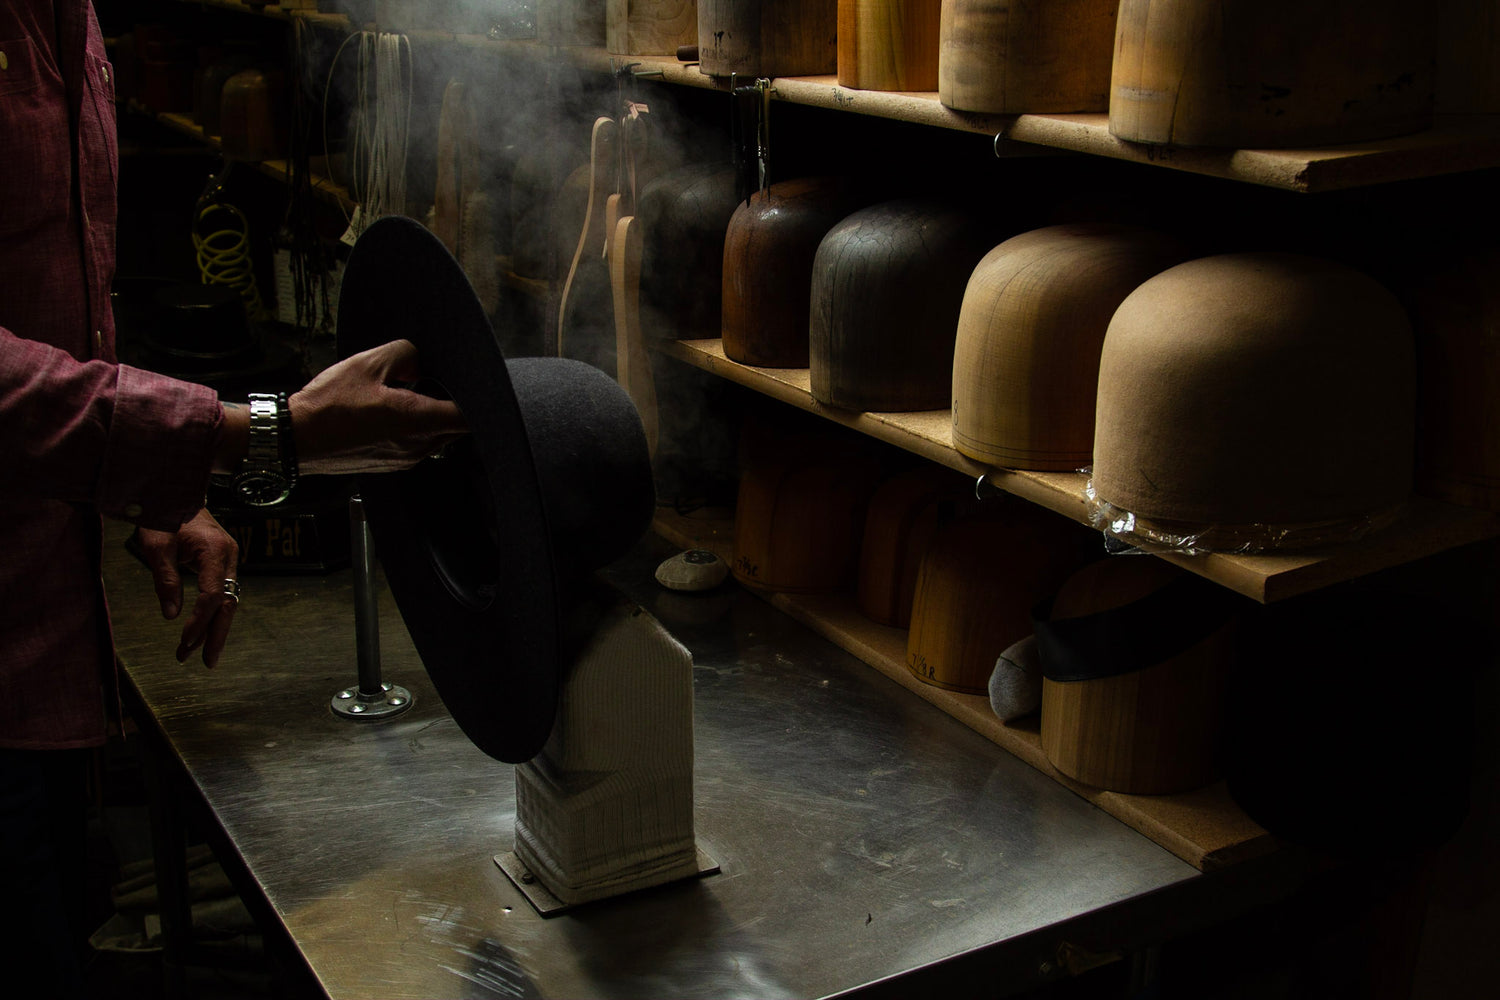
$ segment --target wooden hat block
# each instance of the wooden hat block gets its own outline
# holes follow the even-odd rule
[[[594,0],[536,0],[536,34],[539,41],[547,44],[563,46],[603,46],[606,38],[606,9]]]
[[[539,755],[515,768],[516,812],[514,851],[494,859],[545,916],[576,905],[715,871],[717,866],[696,848],[693,813],[693,726],[692,655],[648,613],[623,598],[605,595],[574,617],[589,620],[574,632],[588,637],[564,678],[555,727]]]
[[[859,210],[835,226],[821,241],[814,262],[811,292],[809,369],[811,393],[818,402],[856,411],[915,411],[947,408],[950,402],[954,342],[964,291],[974,267],[994,242],[971,214],[934,202],[912,199],[885,202]]]
[[[1055,680],[1048,676],[1047,644],[1042,642],[1041,742],[1048,759],[1062,773],[1091,786],[1131,794],[1168,794],[1198,787],[1215,780],[1232,622],[1226,615],[1206,636],[1183,639],[1184,648],[1141,668],[1087,679]],[[1063,584],[1052,604],[1051,619],[1077,619],[1086,627],[1093,620],[1106,629],[1099,613],[1131,607],[1187,573],[1158,558],[1118,555],[1088,564]],[[1173,620],[1177,610],[1168,605],[1145,626],[1167,632],[1188,623]]]
[[[843,590],[851,583],[857,566],[866,506],[881,476],[878,463],[862,450],[836,449],[827,434],[802,434],[779,424],[746,424],[743,434],[740,483],[737,495],[732,573],[742,583],[764,589],[789,592],[829,592]]]
[[[674,55],[679,46],[697,44],[697,14],[695,0],[605,0],[605,42],[608,53],[623,55]]]
[[[1050,594],[1083,562],[1081,539],[1089,539],[1089,533],[1055,514],[1017,502],[1004,504],[1002,510],[953,521],[936,534],[921,563],[917,579],[908,638],[907,667],[919,679],[942,689],[985,695],[998,656],[1014,643],[1032,633],[1031,610]]]
[[[926,463],[882,483],[869,499],[860,551],[855,603],[863,615],[874,622],[896,628],[909,627],[917,577],[923,556],[942,527],[970,510],[976,502],[973,482],[955,471]]]
[[[782,181],[754,194],[733,211],[724,239],[722,302],[722,340],[726,357],[741,364],[778,368],[806,368],[809,363],[808,328],[814,259],[823,236],[857,206],[847,183],[833,176]]]
[[[664,171],[645,184],[640,193],[636,216],[642,232],[640,299],[641,327],[650,337],[659,339],[710,338],[720,335],[724,253],[727,227],[741,201],[736,195],[734,170],[714,163],[690,163]]]
[[[940,102],[955,109],[995,114],[1103,112],[1108,106],[1118,0],[1011,0],[1007,4],[988,0],[942,0],[937,85]]]
[[[1335,261],[1289,254],[1224,254],[1180,264],[1146,281],[1123,301],[1109,326],[1101,356],[1096,414],[1093,483],[1098,500],[1147,520],[1193,531],[1216,532],[1233,548],[1238,537],[1261,537],[1260,527],[1325,526],[1309,536],[1325,541],[1343,527],[1365,521],[1398,507],[1411,492],[1414,430],[1414,355],[1410,322],[1395,296],[1371,278]]]
[[[1122,0],[1118,14],[1109,111],[1109,130],[1118,138],[1145,143],[1250,148],[1325,146],[1410,133],[1431,127],[1434,90],[1433,14],[1425,5],[1403,0],[1225,0],[1216,4],[1175,0]]]
[[[1101,223],[1058,225],[1025,233],[1002,242],[980,261],[969,280],[959,316],[952,380],[953,443],[960,452],[978,461],[1003,467],[1059,471],[1083,468],[1092,460],[1095,400],[1100,354],[1108,325],[1117,307],[1140,283],[1184,259],[1188,253],[1176,239],[1148,230]]]
[[[929,92],[938,89],[938,40],[941,16],[941,0],[838,0],[837,57],[837,78],[840,86],[856,89],[899,92]]]
[[[838,0],[697,0],[698,46],[701,72],[713,76],[779,77],[825,75],[835,73],[837,65]]]

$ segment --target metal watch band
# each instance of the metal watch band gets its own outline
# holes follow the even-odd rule
[[[254,506],[269,506],[284,501],[290,493],[297,476],[295,460],[290,449],[290,423],[286,394],[250,393],[249,398],[249,433],[246,454],[239,471],[233,479],[233,486],[243,501]]]

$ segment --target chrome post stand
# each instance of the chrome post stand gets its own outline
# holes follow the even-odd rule
[[[373,546],[361,496],[353,495],[350,500],[351,549],[350,553],[354,579],[354,601],[358,675],[358,686],[337,691],[330,703],[333,713],[344,718],[366,720],[390,718],[409,709],[414,699],[405,687],[382,682],[379,651],[378,599],[376,591]]]

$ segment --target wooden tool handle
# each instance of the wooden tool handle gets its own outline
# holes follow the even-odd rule
[[[570,293],[579,268],[586,254],[592,252],[596,258],[603,254],[605,242],[605,202],[612,189],[615,170],[615,153],[618,128],[616,121],[607,117],[600,117],[595,120],[591,136],[590,173],[588,197],[583,225],[561,293],[558,310],[557,349],[559,357],[564,355],[564,340],[567,324]]]
[[[616,226],[610,263],[610,273],[616,323],[617,379],[637,406],[645,431],[649,450],[654,458],[659,437],[659,429],[654,381],[640,325],[639,297],[642,245],[641,227],[634,216],[620,218]]]

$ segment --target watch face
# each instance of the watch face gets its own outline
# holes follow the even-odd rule
[[[285,500],[292,490],[285,478],[273,472],[261,470],[244,472],[234,477],[233,486],[245,502],[255,506],[269,506]]]

